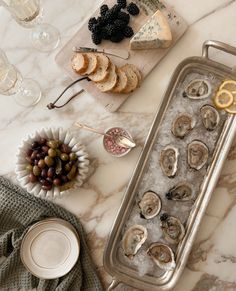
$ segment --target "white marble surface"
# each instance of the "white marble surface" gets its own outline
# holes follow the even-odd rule
[[[13,97],[0,95],[0,159],[1,163],[0,174],[14,180],[14,158],[18,145],[23,137],[28,133],[46,126],[61,126],[75,130],[73,123],[77,120],[104,129],[112,125],[122,125],[131,131],[139,146],[127,156],[121,159],[112,158],[102,148],[101,138],[86,132],[79,132],[82,142],[87,146],[94,172],[84,186],[79,191],[72,191],[70,195],[56,202],[72,212],[80,218],[87,233],[88,242],[95,263],[106,287],[110,279],[104,270],[102,264],[102,258],[104,247],[113,222],[122,200],[124,192],[138,158],[148,130],[150,125],[172,73],[179,62],[188,56],[201,55],[201,45],[207,39],[216,39],[236,46],[235,30],[236,24],[236,0],[194,0],[190,1],[182,0],[167,0],[169,4],[173,5],[177,12],[186,19],[190,27],[186,34],[144,82],[140,90],[135,93],[121,108],[118,113],[112,114],[107,112],[95,103],[92,97],[84,93],[64,109],[51,111],[46,108],[46,104],[53,101],[66,85],[70,83],[70,79],[58,68],[54,61],[54,57],[58,51],[73,35],[78,29],[82,22],[101,1],[60,0],[50,1],[43,0],[42,3],[45,11],[44,20],[56,26],[60,31],[62,40],[58,49],[52,53],[46,54],[40,53],[31,47],[28,35],[29,31],[16,24],[4,9],[0,8],[0,32],[1,42],[0,46],[7,54],[10,60],[17,66],[24,76],[36,79],[41,85],[44,95],[40,103],[33,108],[25,109],[15,103]],[[235,180],[236,168],[236,154],[234,145],[223,170],[217,187],[205,215],[193,249],[183,274],[174,290],[179,291],[225,290],[229,291],[236,290],[236,274],[235,270],[236,254],[235,242],[236,236],[234,228],[236,216],[236,184]],[[236,58],[212,49],[211,57],[231,66],[236,62]],[[121,285],[119,290],[127,290],[125,286]]]

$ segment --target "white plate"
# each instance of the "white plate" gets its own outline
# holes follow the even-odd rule
[[[64,220],[54,218],[44,220],[33,225],[26,234],[22,241],[20,253],[22,262],[31,273],[37,277],[44,279],[53,279],[61,277],[68,273],[73,267],[78,259],[80,250],[78,234],[72,225]]]

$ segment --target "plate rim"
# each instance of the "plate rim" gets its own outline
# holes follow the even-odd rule
[[[27,270],[34,276],[40,279],[48,280],[60,278],[60,277],[64,276],[69,273],[76,264],[79,258],[80,254],[80,238],[78,233],[73,225],[69,222],[63,219],[55,217],[50,217],[45,219],[44,219],[35,223],[29,227],[29,228],[25,234],[21,242],[20,251],[20,258],[22,263]],[[69,271],[68,271],[59,277],[57,276],[43,277],[38,275],[28,267],[28,266],[23,258],[23,246],[27,238],[27,235],[34,229],[42,225],[52,223],[52,222],[63,225],[63,226],[68,228],[74,235],[76,239],[78,251],[78,253],[77,257],[75,261],[72,265]]]

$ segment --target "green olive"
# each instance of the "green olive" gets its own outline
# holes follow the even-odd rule
[[[62,153],[60,157],[62,161],[68,161],[69,159],[69,158],[68,154],[64,153]]]
[[[35,176],[39,176],[41,174],[41,170],[38,166],[34,166],[33,169],[33,173]]]
[[[51,147],[48,151],[48,155],[53,158],[53,157],[57,156],[57,150],[52,148]]]
[[[56,149],[56,156],[60,157],[61,153],[62,152],[58,149]]]
[[[40,159],[38,163],[38,165],[42,170],[46,165],[44,159]]]
[[[74,165],[73,165],[70,171],[67,176],[68,179],[71,180],[75,177],[77,171],[77,167]]]
[[[54,161],[52,157],[48,156],[47,155],[44,159],[45,162],[48,167],[49,165],[49,167],[53,165],[54,163]]]
[[[33,170],[33,166],[29,164],[26,166],[26,170],[28,171],[32,171]]]
[[[71,152],[69,156],[70,157],[70,161],[74,161],[78,159],[78,156],[75,154],[77,153]]]
[[[70,162],[69,164],[68,162],[65,166],[65,168],[66,172],[70,172],[71,168]]]
[[[47,144],[50,148],[55,149],[59,147],[59,141],[57,140],[50,140],[50,142],[49,140]]]

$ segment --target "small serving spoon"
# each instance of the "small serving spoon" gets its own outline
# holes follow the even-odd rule
[[[84,124],[77,122],[74,124],[80,128],[96,133],[104,136],[108,136],[114,139],[116,144],[122,147],[127,148],[134,148],[136,146],[135,142],[128,138],[122,135],[113,136],[106,133],[100,131],[94,128],[88,126]]]

